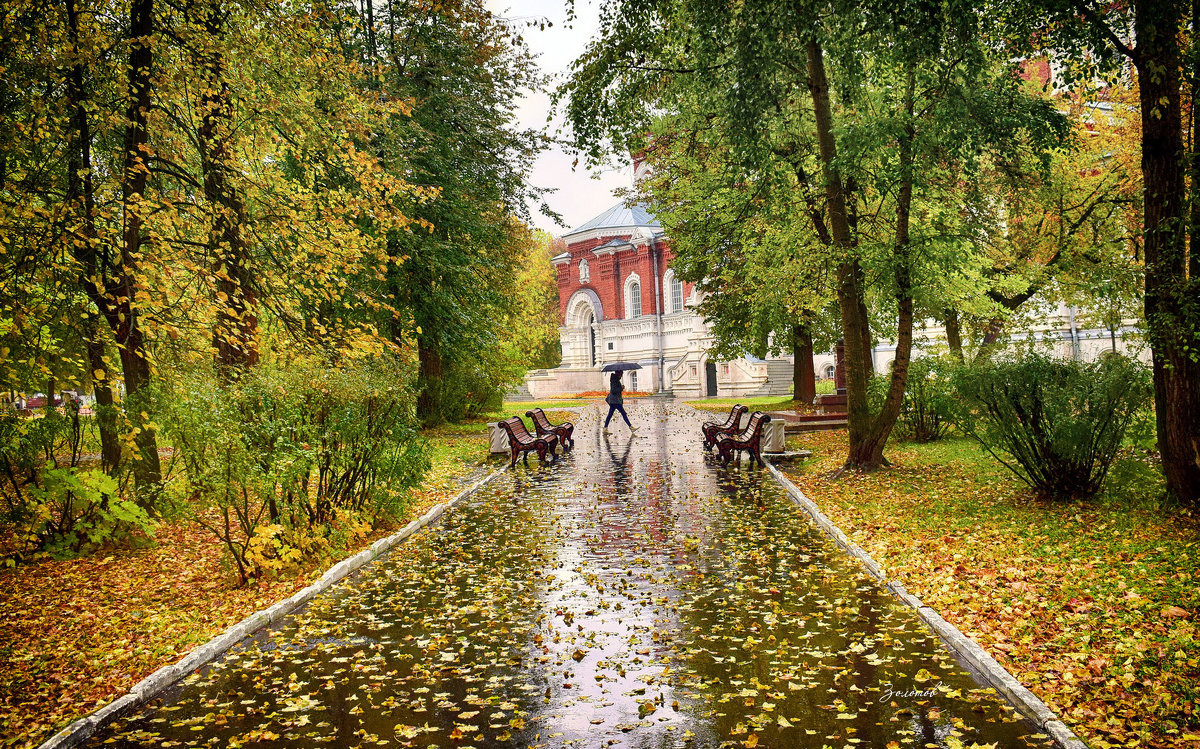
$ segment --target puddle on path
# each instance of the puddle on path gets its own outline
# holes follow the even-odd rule
[[[604,436],[592,411],[580,419],[575,452],[557,464],[507,473],[430,529],[216,664],[140,713],[92,739],[90,746],[414,747],[867,747],[1052,746],[965,672],[921,622],[811,526],[763,470],[717,467],[704,461],[696,415],[685,406],[642,402],[628,408],[640,431],[631,438],[622,424]]]

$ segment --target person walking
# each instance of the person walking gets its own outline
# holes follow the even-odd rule
[[[636,431],[632,425],[623,407],[623,399],[622,394],[624,387],[622,380],[623,371],[616,371],[611,374],[610,379],[610,390],[604,401],[609,405],[609,410],[604,425],[604,432],[609,431],[609,424],[615,411],[619,412],[626,423],[629,426],[631,434]]]

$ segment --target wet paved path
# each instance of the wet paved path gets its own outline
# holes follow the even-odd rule
[[[424,747],[884,747],[1049,746],[962,670],[921,622],[810,526],[764,470],[719,469],[703,460],[696,413],[683,405],[637,402],[628,408],[640,432],[631,438],[623,424],[603,436],[593,407],[579,419],[576,451],[556,465],[510,471],[446,516],[442,525],[419,534],[251,644],[235,649],[204,675],[195,675],[151,708],[91,740],[93,746]]]

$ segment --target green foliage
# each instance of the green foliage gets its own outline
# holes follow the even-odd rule
[[[907,383],[898,422],[902,436],[919,443],[936,441],[942,437],[951,424],[954,410],[954,393],[952,387],[952,376],[958,361],[950,357],[920,357],[910,363]]]
[[[1157,447],[1157,439],[1155,413],[1152,405],[1148,404],[1135,412],[1126,431],[1125,440],[1128,445],[1143,451],[1154,451]]]
[[[377,84],[392,98],[417,101],[411,117],[375,138],[412,183],[428,188],[436,199],[417,196],[403,208],[422,229],[395,228],[385,233],[391,255],[404,260],[390,265],[386,284],[393,306],[401,312],[391,323],[394,340],[416,343],[419,359],[417,412],[425,426],[477,412],[521,377],[504,350],[509,321],[527,300],[515,281],[533,241],[519,218],[528,216],[527,201],[542,194],[524,179],[545,136],[511,127],[521,90],[541,86],[540,74],[518,31],[478,0],[455,0],[433,5],[390,5],[379,9],[381,28],[388,29],[387,44],[360,38],[367,56],[377,62],[382,75]]]
[[[611,2],[610,21],[574,64],[571,77],[559,90],[576,145],[595,159],[611,147],[641,150],[654,169],[645,189],[680,255],[680,277],[703,281],[717,344],[748,338],[751,352],[784,342],[787,322],[802,324],[823,338],[822,320],[835,297],[844,341],[850,465],[877,467],[899,410],[905,369],[899,368],[885,408],[868,407],[870,340],[889,336],[905,358],[916,311],[942,310],[987,290],[986,238],[1002,228],[986,214],[996,195],[978,188],[987,172],[1003,168],[1019,174],[1042,167],[1049,151],[1064,144],[1068,122],[1047,97],[1028,94],[977,8],[967,3],[791,5],[755,0],[730,5],[704,0],[682,3]]]
[[[1137,362],[1119,357],[1106,357],[1091,363],[1059,359],[1028,352],[1017,360],[978,364],[957,370],[953,379],[958,406],[957,423],[999,461],[1041,495],[1053,498],[1088,498],[1099,492],[1131,420],[1150,401],[1150,374]]]
[[[3,498],[3,521],[12,537],[14,551],[19,554],[41,550],[59,556],[90,551],[109,544],[126,542],[139,536],[152,536],[154,523],[147,512],[131,500],[121,499],[119,480],[98,469],[82,467],[82,449],[91,423],[79,416],[77,407],[68,402],[64,414],[54,410],[43,416],[23,418],[10,411],[0,413],[0,494]]]
[[[404,509],[405,489],[415,483],[429,466],[424,442],[417,437],[411,412],[412,393],[403,386],[403,372],[377,364],[344,369],[295,365],[284,370],[264,365],[224,388],[210,376],[198,375],[176,394],[165,421],[185,473],[187,491],[202,504],[195,518],[225,544],[244,580],[328,549],[339,534],[355,534],[366,524],[396,516]]]
[[[133,501],[119,497],[117,480],[98,469],[56,468],[43,472],[40,485],[29,487],[34,509],[28,529],[30,536],[41,537],[44,547],[53,554],[76,553],[132,538],[138,534],[153,536],[154,522],[145,509]]]
[[[434,411],[426,415],[425,423],[458,422],[500,408],[505,389],[518,377],[511,364],[499,357],[495,351],[482,351],[478,360],[472,361],[455,358],[439,377],[425,382],[424,389],[436,406]],[[490,353],[489,359],[482,358]]]
[[[526,244],[525,255],[516,273],[515,282],[516,303],[505,328],[499,334],[516,369],[522,371],[533,369],[557,367],[561,360],[561,351],[558,333],[559,309],[557,274],[550,260],[562,243],[556,243],[549,234],[541,231],[531,232]]]

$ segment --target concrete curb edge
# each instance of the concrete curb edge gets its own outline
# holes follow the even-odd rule
[[[785,491],[791,500],[808,514],[813,523],[851,556],[859,560],[868,574],[876,579],[900,601],[913,609],[952,651],[978,671],[985,681],[1013,704],[1021,714],[1036,723],[1063,749],[1088,749],[1087,745],[1063,723],[1057,717],[1045,704],[976,643],[907,591],[901,583],[887,579],[885,570],[864,550],[851,540],[778,468],[770,462],[763,462],[772,477]]]
[[[446,512],[483,488],[510,468],[505,465],[466,488],[448,502],[438,504],[397,532],[374,543],[365,549],[331,566],[318,581],[264,610],[255,612],[204,643],[197,646],[179,661],[160,668],[132,687],[130,691],[88,715],[74,721],[41,744],[37,749],[72,749],[89,739],[95,732],[121,717],[128,715],[195,670],[219,658],[226,650],[260,629],[277,621],[351,574],[395,547],[418,531],[438,521]]]

